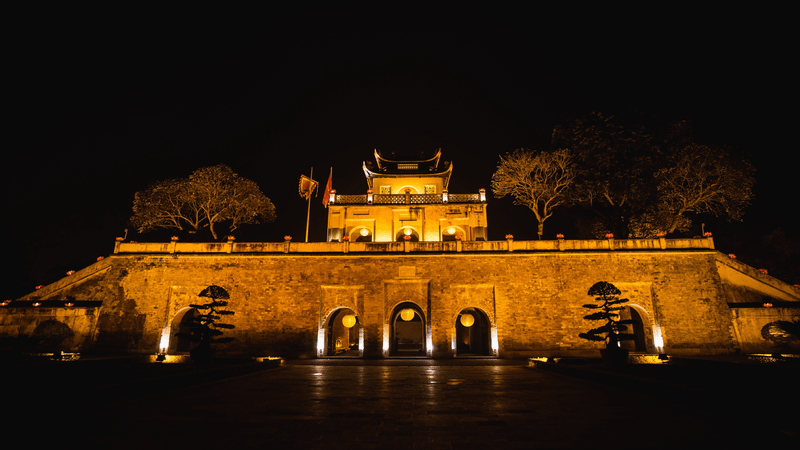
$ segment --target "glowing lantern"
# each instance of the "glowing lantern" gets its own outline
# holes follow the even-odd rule
[[[474,323],[475,322],[474,317],[470,314],[463,314],[460,319],[460,323],[465,327],[471,327]]]
[[[415,316],[415,312],[414,310],[410,308],[406,308],[401,311],[400,315],[402,320],[407,321],[411,321]]]
[[[404,229],[404,233],[406,236],[410,236],[412,234],[412,230],[410,228],[406,228]]]
[[[356,317],[351,314],[347,314],[349,315],[345,315],[342,319],[342,324],[347,328],[352,328],[356,323]]]
[[[448,234],[453,235],[451,234],[455,234],[456,231],[454,227],[449,227],[447,230]]]
[[[365,237],[369,235],[369,230],[365,228],[362,228],[360,232],[361,236],[363,236]]]

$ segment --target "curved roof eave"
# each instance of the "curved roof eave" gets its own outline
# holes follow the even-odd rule
[[[367,168],[366,162],[362,162],[362,168],[366,176],[369,188],[373,189],[372,179],[377,177],[382,178],[411,178],[434,177],[444,177],[443,184],[444,189],[448,188],[450,178],[452,173],[453,163],[449,162],[447,169],[440,172],[418,173],[420,172],[412,173],[399,173],[391,172],[393,173],[374,172]]]
[[[374,155],[379,168],[383,167],[382,163],[400,164],[405,163],[417,163],[422,164],[432,162],[434,162],[434,166],[438,166],[439,161],[441,156],[441,148],[438,148],[436,154],[432,158],[424,160],[405,160],[401,161],[397,160],[392,160],[382,157],[377,149],[374,149]]]

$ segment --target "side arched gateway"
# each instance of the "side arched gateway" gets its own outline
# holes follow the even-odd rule
[[[491,326],[489,318],[484,312],[477,308],[470,307],[462,310],[457,316],[455,322],[454,348],[455,352],[455,356],[491,356],[494,354],[491,344]]]
[[[620,319],[631,319],[638,322],[629,326],[626,332],[635,336],[634,340],[621,341],[620,345],[632,352],[641,353],[658,353],[654,341],[653,328],[650,317],[644,309],[638,305],[632,304],[626,305],[623,309],[619,311]]]
[[[197,312],[196,308],[185,307],[178,311],[173,318],[169,330],[169,340],[166,347],[167,349],[166,353],[171,355],[178,354],[187,354],[196,344],[188,337],[192,332],[191,328],[192,320]]]
[[[321,356],[332,357],[359,357],[363,356],[364,346],[363,326],[357,313],[349,308],[344,307],[333,310],[325,322],[323,350]]]

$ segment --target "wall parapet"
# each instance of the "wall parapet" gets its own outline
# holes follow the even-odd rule
[[[589,240],[550,240],[516,241],[512,239],[501,241],[463,241],[417,242],[264,242],[191,243],[185,242],[159,243],[133,243],[117,242],[114,250],[114,254],[151,253],[304,253],[372,253],[405,252],[419,253],[432,252],[497,252],[520,251],[538,252],[642,250],[715,249],[712,237],[689,239],[611,239]]]

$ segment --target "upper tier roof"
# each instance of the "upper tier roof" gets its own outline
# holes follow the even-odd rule
[[[375,149],[374,154],[377,163],[367,162],[363,162],[363,169],[370,185],[373,178],[390,178],[413,177],[439,177],[444,178],[442,186],[447,187],[452,170],[452,163],[447,161],[440,161],[441,155],[441,149],[437,149],[436,154],[432,157],[427,159],[409,160],[395,160],[389,159],[381,155],[379,151]]]

